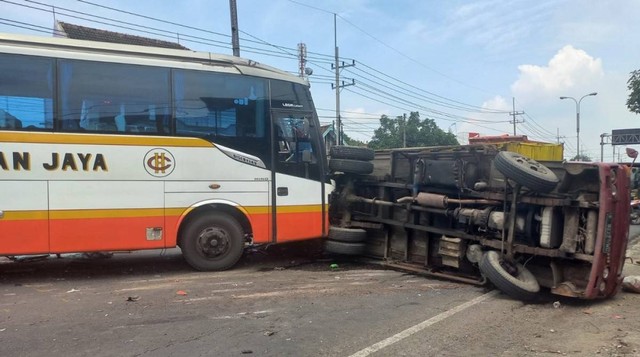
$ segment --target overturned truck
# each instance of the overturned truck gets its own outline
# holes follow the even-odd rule
[[[367,148],[333,147],[329,164],[337,187],[332,195],[330,215],[331,225],[325,248],[329,252],[378,258],[386,265],[438,277],[476,284],[490,283],[511,297],[522,300],[535,300],[542,288],[559,295],[588,299],[611,297],[619,291],[629,228],[629,168],[613,163],[571,162],[539,162],[517,152],[505,151],[497,145],[468,145],[462,146],[399,149],[374,153]]]

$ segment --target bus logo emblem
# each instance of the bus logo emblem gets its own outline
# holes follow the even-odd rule
[[[144,166],[146,171],[151,175],[155,177],[165,177],[172,173],[175,167],[175,160],[172,154],[168,150],[156,148],[151,150],[145,155],[144,160]]]

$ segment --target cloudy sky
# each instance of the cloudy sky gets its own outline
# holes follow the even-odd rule
[[[463,143],[470,131],[486,135],[514,134],[511,113],[515,97],[515,111],[526,113],[517,117],[516,132],[536,140],[565,142],[566,158],[576,154],[576,104],[571,100],[559,100],[560,96],[579,98],[595,91],[597,96],[585,97],[580,106],[580,153],[600,160],[600,135],[614,129],[640,128],[640,116],[628,112],[626,105],[628,72],[640,68],[640,41],[639,0],[511,0],[444,1],[384,0],[237,0],[240,35],[241,55],[292,72],[297,72],[296,48],[298,43],[306,43],[313,96],[322,122],[329,123],[335,118],[335,93],[330,86],[334,75],[331,68],[334,52],[334,13],[337,20],[337,39],[341,60],[356,65],[342,70],[341,77],[347,84],[355,79],[355,85],[342,88],[341,110],[347,135],[366,141],[371,137],[381,114],[394,117],[413,111],[435,120],[442,129],[453,131]],[[228,0],[139,0],[135,1],[61,0],[0,0],[0,31],[50,36],[54,19],[87,26],[180,42],[191,49],[231,54],[229,4]],[[612,158],[612,146],[605,145],[605,161]]]

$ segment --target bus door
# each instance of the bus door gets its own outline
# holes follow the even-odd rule
[[[319,128],[314,125],[312,112],[281,111],[272,111],[274,154],[274,174],[272,189],[272,198],[275,226],[275,241],[280,242],[298,240],[323,236],[323,216],[325,211],[323,196],[323,177],[321,167],[321,154],[319,140]]]

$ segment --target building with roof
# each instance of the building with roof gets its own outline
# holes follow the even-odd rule
[[[64,37],[72,39],[93,41],[134,45],[175,49],[188,50],[190,49],[178,43],[174,42],[160,40],[133,35],[98,29],[68,23],[59,21],[56,21],[54,29],[54,37]]]
[[[329,155],[330,149],[332,146],[337,145],[337,138],[336,133],[334,129],[334,124],[330,124],[326,125],[323,125],[319,128],[322,134],[325,145],[326,153],[324,154]]]

